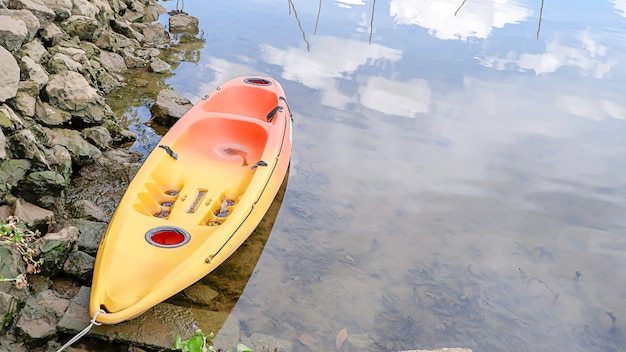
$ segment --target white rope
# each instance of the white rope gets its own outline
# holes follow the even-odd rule
[[[104,310],[100,309],[94,313],[94,315],[90,322],[91,322],[89,326],[88,326],[83,330],[75,336],[59,349],[55,352],[60,352],[70,346],[81,338],[88,333],[91,328],[92,328],[94,324],[98,326],[102,324],[96,321],[96,317],[101,313],[106,313]]]

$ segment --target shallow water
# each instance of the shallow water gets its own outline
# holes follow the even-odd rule
[[[242,338],[259,332],[292,342],[294,351],[310,350],[301,341],[321,350],[334,350],[336,333],[346,327],[349,337],[342,350],[377,351],[458,346],[483,351],[619,351],[625,349],[626,209],[626,140],[625,71],[623,34],[626,30],[626,5],[622,0],[604,1],[438,0],[233,1],[219,0],[210,2],[186,2],[184,10],[200,19],[200,40],[180,39],[185,46],[174,54],[179,63],[172,74],[157,80],[143,92],[141,86],[129,88],[132,104],[115,107],[126,111],[127,123],[143,137],[131,148],[147,152],[157,143],[159,132],[142,124],[150,118],[148,109],[160,86],[170,86],[194,102],[221,83],[236,76],[256,74],[271,75],[282,83],[295,118],[294,143],[289,182],[279,215],[254,273],[228,320],[229,329],[239,327]],[[217,345],[231,344],[222,331],[216,338]]]

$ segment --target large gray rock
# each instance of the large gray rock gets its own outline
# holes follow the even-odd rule
[[[26,26],[27,30],[27,35],[24,41],[27,42],[31,41],[35,36],[40,28],[40,23],[37,17],[27,10],[18,10],[0,9],[0,16],[5,15],[23,21]],[[2,25],[0,23],[0,28]]]
[[[6,131],[15,131],[23,128],[25,125],[24,121],[6,104],[2,104],[0,107],[0,128]]]
[[[103,23],[94,18],[85,16],[76,15],[72,15],[71,17],[60,23],[60,28],[71,37],[76,36],[82,40],[92,41],[99,36],[102,31],[103,27]]]
[[[20,75],[20,68],[15,58],[8,50],[1,46],[0,47],[0,103],[14,97],[17,93],[19,85]]]
[[[39,95],[39,85],[33,81],[27,80],[29,81],[20,81],[18,85],[18,91],[15,97],[7,102],[11,106],[15,112],[27,117],[33,117],[35,113],[35,106],[37,99]]]
[[[172,125],[190,109],[193,105],[190,101],[175,91],[167,89],[163,89],[158,94],[156,102],[150,109],[153,117],[157,123],[164,125]]]
[[[8,196],[10,196],[12,190],[24,177],[31,166],[31,164],[28,160],[22,159],[9,159],[0,163],[0,202],[4,202]]]
[[[171,33],[182,33],[197,34],[199,29],[198,28],[199,22],[198,18],[184,14],[176,14],[169,17],[169,28]]]
[[[35,38],[35,39],[21,46],[22,57],[29,57],[35,61],[35,62],[42,63],[42,61],[47,60],[49,56],[48,52],[42,43],[39,39]]]
[[[104,50],[101,53],[100,60],[103,67],[110,73],[119,74],[123,73],[127,71],[127,67],[125,63],[124,58],[120,55],[116,53]]]
[[[63,271],[68,274],[73,276],[84,282],[88,282],[93,275],[93,271],[95,262],[95,257],[81,251],[80,251],[70,253],[70,254],[63,267]]]
[[[70,113],[60,109],[53,106],[48,103],[38,100],[35,107],[35,114],[34,119],[38,122],[46,126],[58,126],[70,121],[72,117]]]
[[[143,42],[144,38],[143,34],[138,31],[134,29],[128,21],[124,21],[117,19],[113,19],[110,24],[112,29],[116,32],[121,34],[129,38],[134,39],[140,42]]]
[[[75,201],[70,208],[70,213],[72,217],[80,219],[84,219],[92,221],[98,221],[102,222],[106,221],[106,216],[103,211],[94,202],[84,199]]]
[[[38,85],[38,89],[42,89],[48,82],[49,76],[47,72],[40,63],[34,60],[28,56],[22,56],[21,59],[21,68],[26,78],[32,81]]]
[[[77,72],[69,71],[65,71],[51,76],[45,90],[49,99],[50,104],[71,113],[75,117],[80,119],[87,124],[93,124],[102,122],[105,117],[113,115],[110,109],[98,92],[96,88],[92,87],[85,77]]]
[[[12,211],[14,215],[27,225],[30,229],[39,231],[41,233],[46,232],[50,223],[54,220],[54,215],[52,211],[42,208],[21,199],[17,199],[14,204]]]
[[[74,60],[69,56],[65,54],[61,53],[57,53],[52,56],[48,62],[47,66],[48,70],[51,74],[57,74],[65,71],[69,71],[80,72],[82,69],[82,65]]]
[[[144,43],[154,45],[156,46],[168,43],[170,40],[169,34],[161,23],[157,22],[156,23],[148,25],[141,29],[141,31],[144,36]]]
[[[158,58],[154,58],[152,62],[150,64],[150,70],[155,73],[161,73],[170,71],[171,67],[172,66]]]
[[[47,170],[49,171],[38,171],[29,173],[20,183],[18,193],[21,197],[28,201],[45,208],[51,208],[58,200],[66,186],[68,181],[63,175],[56,171]]]
[[[9,138],[9,144],[13,153],[17,158],[26,159],[32,162],[35,167],[40,168],[50,168],[51,164],[50,158],[51,154],[50,150],[44,145],[44,141],[40,140],[32,129],[22,129],[13,134]]]
[[[68,224],[77,228],[80,233],[76,244],[79,250],[89,254],[95,255],[98,249],[103,236],[106,231],[108,224],[104,222],[94,221],[83,219],[70,219]]]
[[[70,17],[72,13],[71,13],[73,5],[71,0],[41,0],[45,5],[55,13],[55,20],[60,21],[64,20]]]
[[[53,145],[60,145],[65,147],[70,153],[72,157],[72,161],[78,165],[84,165],[90,163],[101,156],[102,152],[96,147],[88,142],[82,137],[80,132],[74,130],[59,128],[54,128],[46,130],[50,138],[50,143]]]
[[[42,29],[41,34],[41,40],[48,46],[54,46],[60,43],[67,35],[54,23],[50,23]]]
[[[53,276],[58,274],[62,269],[72,250],[74,243],[76,243],[79,234],[77,228],[73,227],[67,227],[56,233],[49,233],[35,241],[34,246],[37,256],[42,260],[41,269],[41,274],[48,276]]]
[[[0,13],[0,45],[10,51],[14,51],[22,45],[28,36],[28,29],[25,23],[20,19],[4,14]]]
[[[26,272],[26,267],[25,263],[22,259],[21,253],[12,246],[5,244],[0,244],[0,276],[10,279],[13,279]],[[0,282],[0,292],[4,292],[22,297],[25,295],[25,292],[19,292],[20,290],[15,287],[14,282],[8,281]]]
[[[4,333],[4,328],[7,322],[11,324],[18,310],[18,303],[16,297],[4,292],[0,291],[0,316],[4,317],[5,324],[0,325],[0,333]]]
[[[110,132],[103,126],[98,126],[94,127],[83,129],[82,133],[83,139],[84,138],[92,144],[98,147],[99,149],[104,150],[108,149],[112,144],[112,138]]]
[[[54,20],[56,14],[51,10],[40,0],[8,0],[8,7],[11,9],[22,9],[27,10],[33,14],[39,20],[40,28],[43,28]]]
[[[25,306],[20,312],[16,326],[19,334],[29,345],[36,346],[41,345],[55,336],[58,322],[65,312],[71,301],[58,297],[52,290],[46,289],[31,296],[26,299]]]

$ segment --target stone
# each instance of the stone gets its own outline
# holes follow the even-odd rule
[[[52,211],[45,209],[21,199],[17,199],[13,206],[12,213],[34,231],[38,231],[41,233],[47,232],[49,226],[54,220],[54,214]]]
[[[35,36],[40,28],[40,23],[37,17],[27,10],[18,10],[0,9],[0,16],[6,15],[19,20],[23,21],[27,29],[27,34],[23,42],[28,42],[34,39]],[[2,26],[3,21],[0,21],[0,29]]]
[[[169,64],[158,58],[154,58],[150,64],[150,70],[155,73],[160,73],[167,72],[172,68]]]
[[[41,38],[46,45],[50,47],[55,46],[63,40],[66,35],[55,23],[50,23],[43,28],[41,32]]]
[[[96,98],[98,94],[95,88],[89,86],[89,83],[83,76],[76,72],[66,71],[50,76],[49,82],[46,88],[46,92],[49,98],[51,104],[63,109],[70,111],[75,111],[83,109],[88,105],[91,100]]]
[[[105,215],[103,211],[94,203],[88,200],[82,199],[76,201],[71,205],[70,209],[70,213],[72,217],[80,219],[85,219],[93,221],[99,221],[103,222],[107,220]]]
[[[4,202],[8,196],[10,196],[12,190],[24,177],[31,166],[30,161],[23,159],[9,159],[1,162],[0,165],[0,201]]]
[[[42,43],[37,37],[35,39],[27,43],[22,45],[21,50],[23,57],[27,56],[34,60],[35,62],[40,63],[45,60],[50,56],[48,52]]]
[[[60,145],[65,147],[70,153],[72,157],[72,161],[78,165],[84,165],[90,163],[99,158],[102,154],[99,149],[85,140],[79,131],[60,128],[54,128],[46,130],[50,137],[50,143],[53,145]]]
[[[24,128],[24,122],[7,104],[2,104],[0,107],[0,127],[5,130],[10,132]]]
[[[183,295],[185,299],[197,304],[206,305],[210,305],[215,298],[220,294],[209,286],[201,283],[195,283],[187,288],[183,291]]]
[[[72,14],[82,16],[88,17],[96,19],[96,18],[99,13],[98,7],[86,0],[73,0],[73,5]]]
[[[180,33],[197,34],[199,30],[198,28],[199,22],[198,18],[184,14],[180,13],[170,16],[169,21],[169,29],[171,33]]]
[[[126,143],[133,142],[138,138],[136,133],[123,128],[115,122],[110,120],[103,121],[103,126],[105,126],[110,133],[113,140],[113,145],[120,145]]]
[[[49,75],[40,63],[34,60],[28,56],[21,56],[21,71],[25,74],[26,78],[37,84],[39,90],[43,88],[48,82]]]
[[[132,27],[128,21],[122,21],[118,19],[113,19],[110,23],[111,27],[114,31],[123,35],[129,38],[137,40],[139,42],[143,42],[144,38],[143,34],[139,32]]]
[[[141,31],[144,36],[144,43],[157,46],[168,43],[170,40],[169,34],[161,23],[157,22],[144,27]]]
[[[127,49],[122,49],[121,54],[127,67],[127,68],[131,69],[144,67],[147,65],[148,61],[144,59],[139,57],[131,50]]]
[[[15,58],[7,49],[0,45],[0,103],[12,98],[17,94],[20,78],[20,68]]]
[[[119,74],[123,73],[127,71],[127,67],[125,63],[124,59],[121,55],[109,51],[103,50],[101,54],[100,60],[102,65],[108,72],[112,73]]]
[[[95,257],[81,251],[80,251],[70,253],[70,254],[63,267],[63,271],[68,274],[75,277],[81,281],[86,282],[90,280],[93,275],[93,271],[95,262]]]
[[[13,134],[8,138],[9,144],[14,155],[18,158],[30,160],[34,166],[38,167],[49,168],[50,166],[48,159],[50,152],[37,137],[35,133],[32,129],[22,129]]]
[[[38,94],[38,85],[31,81],[21,81],[16,96],[8,101],[7,102],[13,109],[16,112],[23,116],[29,117],[33,117],[35,114],[35,107],[37,100]],[[33,92],[29,88],[24,86],[27,82],[37,88],[36,90],[36,94],[32,94]]]
[[[164,89],[159,92],[155,103],[150,110],[156,122],[163,125],[172,125],[190,109],[193,105],[190,101],[171,89]]]
[[[71,0],[41,0],[45,5],[55,13],[55,21],[62,21],[70,17],[72,13],[71,13],[73,5]]]
[[[72,117],[71,114],[63,110],[57,108],[45,102],[38,100],[35,107],[35,120],[40,123],[46,126],[58,126],[70,121]]]
[[[56,171],[48,170],[46,171],[37,171],[29,173],[19,184],[17,194],[24,198],[26,200],[45,208],[51,208],[56,202],[58,197],[60,197],[68,182],[63,175]]]
[[[69,305],[70,301],[66,299],[58,297],[52,290],[48,289],[37,293],[27,298],[25,304],[24,308],[20,311],[16,326],[18,330],[18,334],[25,339],[26,343],[33,346],[41,345],[55,336],[58,321],[63,315]]]
[[[63,268],[64,264],[69,257],[75,242],[77,241],[79,233],[77,228],[73,227],[66,227],[55,233],[49,233],[35,241],[34,246],[39,258],[42,259],[41,270],[42,275],[51,276],[59,274]]]
[[[101,69],[96,71],[95,77],[97,85],[104,94],[108,94],[121,84],[120,80],[115,76],[109,73],[105,69]]]
[[[0,291],[0,315],[3,320],[3,324],[0,325],[0,333],[4,333],[5,326],[9,326],[15,319],[15,315],[18,310],[18,306],[17,299],[13,296],[7,293]]]
[[[80,72],[82,69],[82,65],[71,57],[65,54],[61,53],[57,53],[52,56],[48,62],[47,66],[48,70],[51,74],[57,74],[62,72],[69,71]]]
[[[0,276],[9,279],[13,279],[26,272],[26,266],[21,254],[15,247],[8,244],[0,244]],[[28,291],[22,287],[23,288],[18,288],[13,281],[0,281],[0,291],[17,297],[21,299],[28,295]]]
[[[39,21],[40,26],[39,29],[43,28],[53,21],[55,17],[55,13],[51,10],[40,0],[8,0],[8,7],[11,9],[22,9],[27,10],[33,14]]]
[[[10,51],[14,51],[19,48],[28,36],[28,29],[25,23],[20,19],[0,13],[0,45]]]
[[[88,141],[92,144],[98,147],[99,149],[104,150],[108,149],[112,144],[112,139],[111,135],[107,129],[103,126],[97,126],[95,127],[87,128],[82,131],[82,136]]]
[[[160,15],[167,13],[167,8],[160,4],[148,4],[145,8],[144,13],[143,22],[148,23],[154,22],[157,21]]]
[[[71,226],[77,227],[80,233],[76,244],[79,250],[89,254],[95,255],[99,247],[101,241],[106,231],[108,224],[103,222],[87,220],[88,219],[71,219],[68,223]]]
[[[242,338],[242,343],[254,350],[269,350],[279,352],[287,352],[293,350],[292,342],[287,340],[283,340],[272,336],[258,333],[253,333],[250,337],[246,338]]]
[[[73,15],[69,17],[69,18],[59,24],[61,28],[69,37],[78,37],[80,40],[93,41],[99,36],[102,31],[103,24],[98,21],[97,19],[90,17],[78,15]]]

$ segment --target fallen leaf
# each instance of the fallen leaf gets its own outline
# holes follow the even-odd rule
[[[311,336],[306,334],[302,334],[298,337],[298,341],[309,348],[312,351],[317,351],[317,341]]]
[[[344,328],[337,333],[336,338],[336,349],[339,350],[347,338],[348,334],[347,330],[348,329]]]

